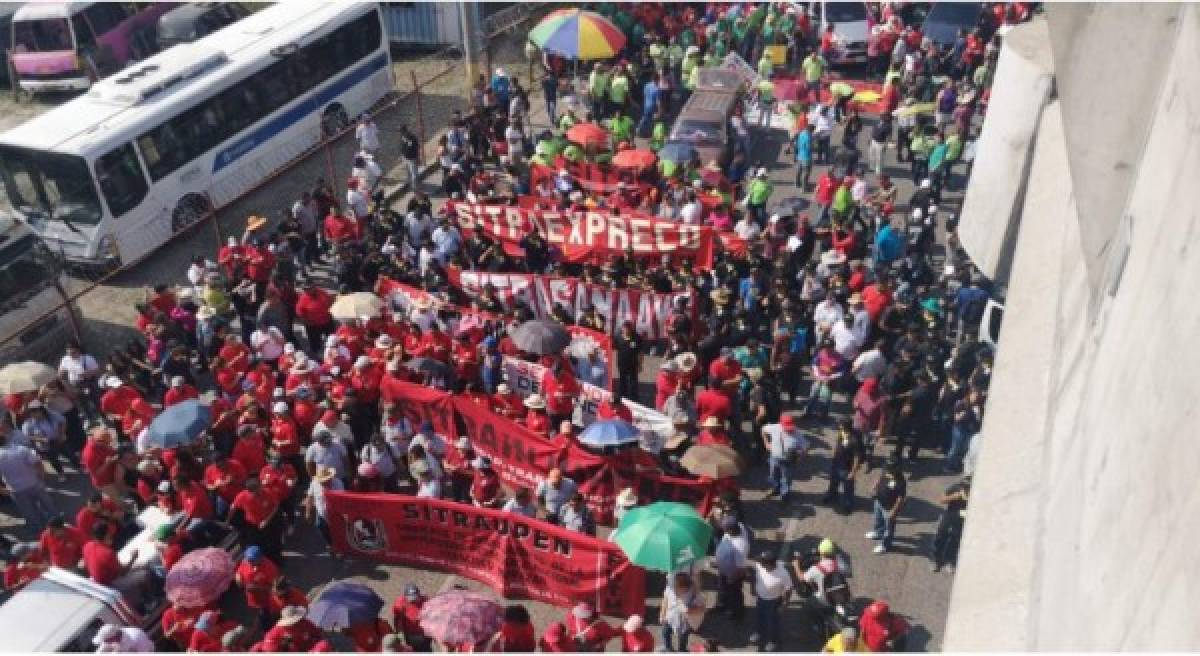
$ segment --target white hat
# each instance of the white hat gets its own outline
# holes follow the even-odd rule
[[[387,334],[383,334],[378,337],[375,341],[375,348],[387,348],[392,346],[393,342],[391,337]]]
[[[326,348],[334,347],[338,345],[341,339],[337,334],[332,334],[327,337],[325,345]]]
[[[500,394],[505,395],[510,393],[510,387],[505,383],[499,383],[496,388],[497,393]]]
[[[182,387],[186,382],[183,376],[174,376],[171,380],[171,387]]]
[[[777,223],[781,218],[781,215],[777,213],[770,215],[769,222],[773,223]]]
[[[227,238],[227,246],[232,248],[238,246],[238,241],[236,237],[231,236]]]
[[[460,437],[456,442],[456,448],[461,449],[467,449],[471,447],[470,439],[466,437]]]
[[[912,209],[911,217],[918,220],[923,218],[923,212],[920,207]]]
[[[676,372],[680,370],[679,364],[673,359],[669,359],[663,361],[660,366],[660,370],[671,372]]]
[[[402,367],[401,361],[398,359],[392,359],[387,361],[386,367],[386,371],[390,373],[394,373],[399,371]]]
[[[534,409],[544,409],[546,406],[546,400],[539,394],[536,393],[529,396],[524,400],[524,404],[527,408]]]
[[[354,363],[354,367],[357,369],[363,369],[369,367],[371,363],[370,358],[364,355],[365,356],[359,356]]]
[[[923,178],[920,183],[920,188],[926,189],[931,188],[931,180],[928,178]]]
[[[272,394],[273,398],[281,398],[285,397],[285,389],[282,387],[275,387]]]
[[[278,414],[284,414],[288,412],[289,408],[286,402],[275,402],[272,407],[272,412]]]
[[[294,353],[296,349],[295,345],[289,342],[284,345],[284,353],[289,354],[289,355]]]
[[[644,624],[643,618],[639,615],[634,614],[630,616],[626,621],[623,627],[626,633],[632,633],[642,628]]]
[[[768,174],[767,169],[763,167],[760,167],[756,172],[756,176],[761,177],[766,177]]]
[[[109,375],[102,380],[101,382],[104,387],[111,389],[115,389],[120,387],[123,385],[123,381],[117,376],[113,375]]]

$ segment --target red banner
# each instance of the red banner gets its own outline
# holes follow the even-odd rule
[[[630,562],[617,545],[520,515],[447,501],[388,494],[360,494],[333,492],[328,494],[328,515],[334,551],[360,558],[449,572],[485,583],[504,597],[527,598],[566,608],[585,601],[593,604],[601,613],[622,616],[643,613],[645,595],[645,571]]]
[[[618,289],[603,285],[583,283],[579,278],[527,274],[466,271],[451,268],[448,273],[451,283],[473,297],[480,297],[486,284],[495,286],[499,298],[510,308],[517,299],[523,300],[538,318],[549,318],[555,304],[561,304],[577,317],[586,307],[591,306],[606,320],[605,333],[614,334],[626,320],[633,322],[637,333],[647,339],[662,339],[669,334],[669,323],[675,299],[681,297],[689,298],[689,307],[694,312],[696,305],[689,292],[661,294],[632,288]]]
[[[468,435],[475,451],[490,458],[496,472],[507,487],[513,490],[524,487],[534,490],[552,468],[556,467],[577,483],[598,523],[612,524],[616,497],[624,487],[632,487],[638,491],[640,499],[648,501],[677,501],[697,506],[702,514],[707,513],[714,489],[712,481],[667,476],[651,464],[653,456],[636,449],[608,456],[594,454],[577,445],[562,447],[516,423],[469,399],[411,383],[389,381],[381,390],[383,399],[398,401],[411,421],[432,421],[436,432],[449,441],[458,435]],[[453,462],[458,456],[457,450],[448,448],[447,457]]]
[[[524,254],[518,242],[531,231],[539,232],[551,246],[559,248],[565,261],[601,263],[630,250],[636,256],[671,256],[675,258],[691,258],[696,266],[707,268],[712,266],[715,235],[711,228],[660,220],[644,216],[624,214],[615,216],[609,213],[596,211],[563,211],[527,208],[518,206],[473,204],[451,201],[446,204],[457,219],[460,229],[468,234],[480,225],[488,235],[502,242],[506,252],[514,257]]]

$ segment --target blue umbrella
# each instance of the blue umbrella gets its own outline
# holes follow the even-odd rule
[[[619,446],[638,442],[640,438],[640,431],[630,423],[619,419],[611,419],[609,420],[598,420],[586,427],[579,437],[581,443],[590,446],[600,448]]]
[[[377,618],[384,605],[383,599],[366,585],[348,581],[339,581],[331,584],[324,589],[310,607],[307,618],[323,629],[334,630],[348,627]]]
[[[697,151],[692,145],[685,142],[676,141],[666,143],[658,152],[658,156],[660,160],[666,160],[677,163],[685,163],[691,160],[695,156]]]
[[[188,400],[167,408],[153,420],[148,429],[148,440],[150,444],[164,449],[190,443],[211,425],[212,409],[197,400]]]

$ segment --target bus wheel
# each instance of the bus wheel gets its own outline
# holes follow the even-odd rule
[[[322,135],[326,138],[330,138],[338,134],[348,127],[350,123],[349,118],[344,108],[340,105],[335,104],[329,107],[324,111],[321,124],[322,130]]]
[[[198,194],[188,194],[180,200],[172,214],[172,232],[177,233],[187,229],[196,223],[212,211],[211,205],[205,196]]]

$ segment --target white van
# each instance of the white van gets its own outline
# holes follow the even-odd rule
[[[815,37],[818,42],[827,25],[833,25],[838,44],[837,54],[829,65],[865,64],[867,60],[867,43],[873,21],[866,2],[828,2],[824,0],[815,0],[807,4],[817,30]]]

